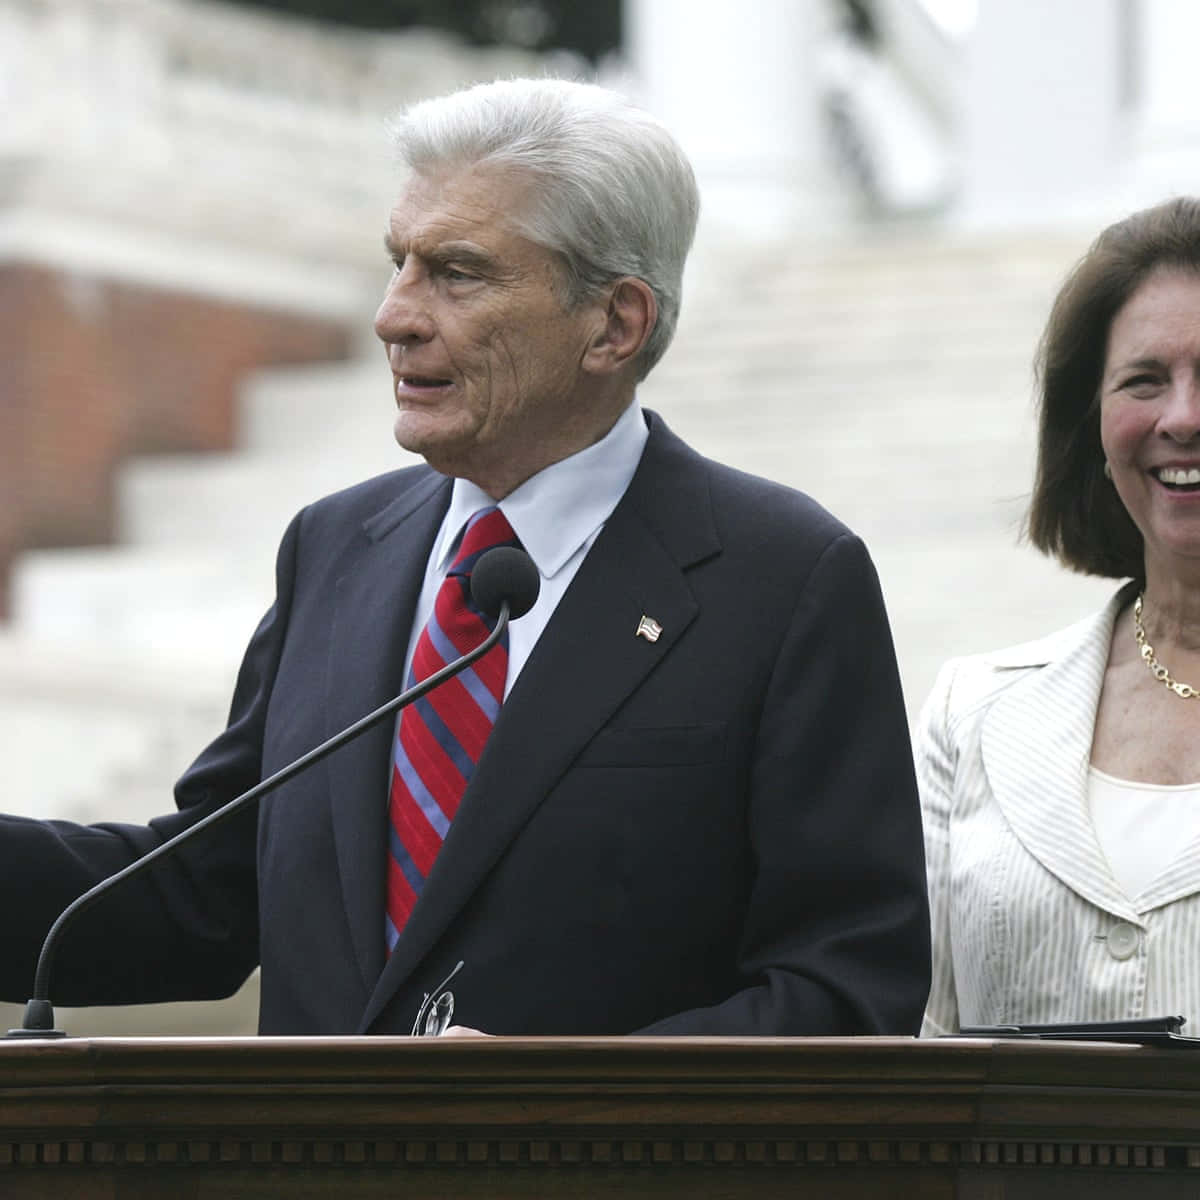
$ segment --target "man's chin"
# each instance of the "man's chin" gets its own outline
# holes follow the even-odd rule
[[[437,452],[439,447],[460,446],[470,440],[469,431],[455,427],[449,422],[433,414],[401,409],[397,414],[394,424],[394,435],[397,442],[402,448],[423,456]]]
[[[448,428],[446,424],[401,411],[395,420],[394,435],[397,442],[403,449],[420,456],[435,470],[448,475],[463,475],[463,466],[469,462],[474,439],[469,431]]]

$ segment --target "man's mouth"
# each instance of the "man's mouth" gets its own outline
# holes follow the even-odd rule
[[[1200,491],[1200,467],[1161,467],[1152,469],[1151,474],[1162,484],[1170,490],[1183,491]]]
[[[399,382],[402,387],[416,389],[427,389],[449,387],[451,381],[445,378],[431,377],[416,375],[405,375],[399,377]]]

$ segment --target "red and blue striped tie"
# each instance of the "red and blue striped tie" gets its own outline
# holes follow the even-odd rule
[[[389,844],[385,930],[387,949],[390,954],[417,901],[495,721],[504,696],[508,662],[507,632],[483,658],[402,711],[394,753],[389,805]],[[456,556],[437,594],[433,612],[418,639],[407,684],[410,688],[481,643],[495,626],[470,601],[469,576],[479,556],[499,545],[516,545],[516,537],[500,509],[491,506],[475,513],[468,522]]]

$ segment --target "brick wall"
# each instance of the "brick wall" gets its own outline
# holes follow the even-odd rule
[[[14,555],[26,547],[100,543],[113,537],[115,468],[131,454],[231,450],[235,432],[235,399],[239,377],[256,367],[344,359],[350,352],[354,332],[338,321],[257,308],[27,265],[0,265],[0,619],[8,616],[8,575]]]

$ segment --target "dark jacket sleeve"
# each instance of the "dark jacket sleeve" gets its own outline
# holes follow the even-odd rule
[[[860,540],[846,532],[832,541],[809,575],[781,645],[761,713],[749,784],[747,819],[755,866],[739,953],[739,969],[747,984],[720,1003],[675,1014],[641,1031],[648,1034],[914,1034],[918,1030],[929,984],[929,926],[919,808],[909,738],[893,645],[875,570]]]

